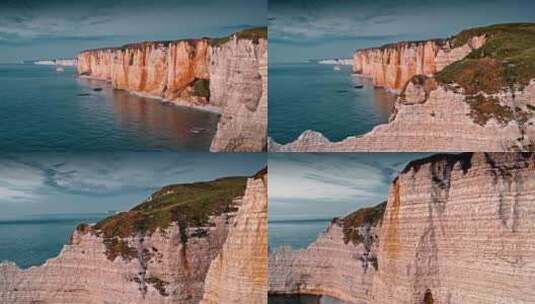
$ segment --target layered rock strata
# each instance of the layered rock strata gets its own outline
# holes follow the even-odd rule
[[[224,277],[231,273],[247,287],[237,290],[225,290],[231,300],[225,303],[249,303],[250,298],[259,299],[258,295],[266,290],[266,284],[262,285],[262,272],[237,271],[231,267],[221,267],[220,256],[222,251],[248,265],[257,266],[262,257],[257,255],[265,243],[266,227],[260,223],[267,220],[267,216],[258,211],[266,203],[264,183],[267,178],[264,173],[252,178],[232,178],[188,185],[168,186],[153,195],[142,204],[131,210],[106,219],[92,226],[83,224],[73,233],[70,244],[64,247],[58,257],[49,260],[42,266],[20,269],[13,263],[0,263],[0,302],[7,303],[199,303],[204,296],[206,275],[220,269],[220,276]],[[228,244],[236,239],[246,242],[251,250],[247,251]],[[255,221],[245,220],[250,210]],[[210,279],[210,285],[218,283],[219,277]],[[193,205],[202,203],[205,209],[201,210]],[[264,283],[268,279],[264,273]]]
[[[373,277],[377,270],[377,261],[376,252],[377,248],[378,220],[382,215],[385,204],[381,204],[376,208],[381,211],[367,219],[364,215],[367,211],[375,208],[360,210],[342,219],[334,219],[325,232],[321,233],[318,239],[306,249],[296,250],[284,247],[271,254],[269,258],[269,293],[276,295],[295,294],[324,295],[336,298],[351,303],[363,303],[367,301],[371,291]],[[356,223],[351,219],[357,219]]]
[[[485,35],[471,37],[463,46],[454,46],[452,40],[446,39],[440,39],[421,41],[392,43],[378,48],[372,48],[357,50],[353,56],[353,71],[366,77],[370,77],[373,81],[374,85],[388,89],[399,93],[410,79],[416,75],[422,75],[431,76],[440,71],[445,67],[450,64],[466,57],[472,50],[480,48],[486,42]]]
[[[535,301],[535,293],[531,287],[535,274],[535,225],[532,219],[535,209],[535,153],[466,153],[458,155],[437,155],[410,163],[392,183],[385,212],[375,231],[377,235],[375,254],[377,259],[377,268],[364,273],[355,260],[363,252],[356,247],[347,253],[341,231],[331,228],[305,251],[295,253],[276,252],[270,258],[274,271],[270,271],[270,289],[280,293],[307,292],[310,285],[328,295],[338,295],[349,303],[530,303]],[[306,272],[313,268],[324,273],[328,271],[337,273],[329,276],[309,276]],[[289,265],[289,271],[285,271],[281,265]],[[360,287],[349,282],[360,282]],[[338,280],[338,276],[343,276],[346,280]]]
[[[235,224],[230,227],[229,235],[222,249],[211,265],[205,281],[204,295],[201,303],[207,304],[232,303],[267,303],[268,275],[267,230],[267,170],[258,174],[255,179],[250,179],[243,199],[246,203],[241,207],[236,216]]]
[[[85,51],[79,54],[77,67],[79,75],[109,81],[114,88],[161,99],[180,105],[217,111],[222,114],[216,135],[211,146],[211,151],[261,151],[266,146],[267,110],[267,32],[265,28],[257,28],[236,33],[228,37],[213,39],[207,38],[172,41],[160,41],[131,44],[116,48],[106,48]]]
[[[351,136],[339,142],[331,142],[321,134],[310,130],[306,131],[294,141],[283,146],[269,139],[269,151],[475,151],[535,151],[535,69],[532,65],[535,55],[534,48],[527,47],[518,41],[535,44],[535,24],[507,24],[467,30],[449,39],[398,43],[357,51],[354,56],[354,71],[372,79],[374,84],[398,92],[398,96],[389,123],[380,125],[362,136]]]

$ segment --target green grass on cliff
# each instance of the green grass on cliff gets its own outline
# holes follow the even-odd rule
[[[187,242],[186,228],[204,226],[209,225],[209,217],[227,212],[236,211],[237,207],[232,204],[233,199],[244,195],[247,177],[227,177],[208,182],[202,182],[187,184],[180,184],[167,186],[154,193],[144,202],[127,212],[123,212],[105,219],[90,228],[84,224],[78,226],[77,230],[83,233],[91,231],[103,237],[107,256],[111,260],[120,255],[127,260],[137,257],[137,252],[123,239],[137,235],[149,235],[155,232],[158,228],[165,229],[173,223],[177,223],[180,229],[182,242]]]
[[[344,240],[346,244],[350,241],[355,245],[364,242],[363,236],[362,236],[357,228],[366,225],[374,226],[378,224],[382,220],[386,207],[387,202],[384,202],[374,207],[364,208],[360,209],[348,215],[342,219],[343,226]]]
[[[123,238],[132,236],[138,233],[143,235],[153,233],[158,228],[164,229],[174,222],[178,223],[180,227],[201,226],[207,224],[210,216],[232,211],[237,209],[231,205],[233,199],[244,194],[246,182],[246,177],[230,177],[208,182],[172,185],[164,187],[153,195],[146,201],[130,210],[105,219],[96,224],[93,228],[99,231],[107,238],[118,237]]]
[[[209,83],[210,85],[209,79],[197,79],[193,82],[192,86],[195,97],[196,96],[204,97],[209,98],[210,96],[210,90]]]
[[[436,75],[436,79],[441,83],[446,84],[456,83],[463,87],[466,94],[475,94],[482,91],[488,94],[497,93],[504,89],[514,87],[520,89],[527,85],[531,79],[535,79],[535,23],[516,23],[512,24],[502,24],[465,30],[450,39],[454,47],[465,45],[471,37],[485,35],[487,40],[481,48],[474,50],[464,59],[449,65]]]

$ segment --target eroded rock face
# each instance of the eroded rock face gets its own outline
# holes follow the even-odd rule
[[[212,293],[221,293],[217,288],[226,288],[224,284],[218,285],[213,283],[237,273],[242,284],[239,290],[225,289],[226,296],[234,300],[226,303],[249,303],[250,298],[259,299],[259,294],[265,294],[267,277],[266,270],[259,267],[259,263],[267,259],[267,253],[261,256],[265,249],[267,228],[262,221],[267,222],[267,217],[262,218],[261,206],[267,201],[264,183],[268,178],[264,175],[248,179],[244,196],[235,198],[232,205],[238,209],[210,217],[206,225],[184,229],[175,223],[163,230],[157,230],[150,234],[137,234],[110,245],[110,240],[90,226],[82,226],[73,233],[70,244],[65,246],[58,257],[48,260],[44,265],[23,270],[12,263],[0,263],[0,302],[5,303],[174,303],[192,304],[201,302],[205,291],[207,273],[220,270],[219,276],[211,277],[208,285]],[[237,269],[225,262],[221,263],[222,251],[240,261],[249,261],[254,269],[242,265]],[[249,215],[258,220],[253,223],[247,220]]]
[[[466,153],[458,155],[437,155],[410,163],[406,168],[392,183],[385,212],[379,228],[375,230],[378,236],[376,251],[377,261],[377,271],[363,273],[356,262],[355,257],[361,256],[362,249],[354,248],[349,251],[345,249],[340,230],[332,227],[306,250],[294,253],[277,252],[270,256],[270,263],[276,264],[270,273],[270,289],[286,293],[308,292],[309,285],[327,295],[339,295],[349,303],[530,303],[535,301],[535,293],[532,288],[533,268],[535,264],[535,223],[532,219],[535,209],[535,153]],[[339,272],[324,278],[309,275],[308,270],[322,272]],[[344,297],[351,290],[362,294],[351,293],[352,297]],[[336,276],[343,276],[345,280],[338,280]],[[360,287],[349,282],[359,282]]]
[[[377,270],[376,252],[378,243],[376,226],[368,224],[354,227],[361,237],[358,241],[348,240],[344,231],[343,220],[335,219],[329,226],[325,232],[321,233],[318,239],[307,248],[299,250],[293,250],[284,246],[269,255],[269,294],[294,294],[327,295],[351,303],[362,303],[367,301],[371,291],[373,277]]]
[[[126,45],[119,48],[100,49],[84,51],[78,55],[78,73],[83,76],[110,81],[115,88],[142,95],[158,98],[181,105],[217,111],[222,114],[216,135],[211,146],[211,151],[261,151],[266,146],[267,114],[267,40],[262,37],[245,37],[239,32],[227,38],[213,39],[208,38],[159,42],[148,42]]]
[[[212,263],[205,281],[205,292],[201,303],[208,304],[231,303],[267,303],[268,276],[267,249],[267,173],[262,173],[253,179],[249,179],[243,200],[243,204],[236,216],[235,224],[230,228],[229,235],[221,251]]]
[[[531,144],[535,139],[535,111],[530,109],[535,109],[535,82],[520,91],[499,93],[488,99],[473,100],[457,90],[441,85],[430,91],[423,86],[413,84],[409,82],[403,95],[399,96],[389,123],[380,125],[364,135],[349,137],[339,142],[331,142],[318,132],[307,131],[293,142],[282,146],[269,140],[269,150],[275,152],[308,151],[312,152],[345,151],[505,151],[520,149],[533,150]]]
[[[367,77],[372,78],[374,85],[388,89],[399,93],[409,79],[416,75],[422,75],[431,76],[443,69],[446,66],[465,57],[474,49],[480,48],[485,42],[485,36],[476,36],[469,40],[465,45],[458,47],[453,47],[450,41],[445,39],[432,40],[413,42],[403,42],[391,44],[378,48],[372,48],[357,50],[353,56],[353,71]]]
[[[210,69],[210,89],[216,100],[220,100],[224,103],[222,116],[218,124],[217,131],[210,148],[211,151],[241,151],[252,152],[266,150],[267,124],[267,83],[268,79],[267,70],[267,40],[263,39],[255,43],[249,40],[240,39],[226,44],[213,51],[212,57],[214,58]]]
[[[466,30],[448,39],[396,43],[377,48],[358,50],[354,55],[354,72],[372,78],[374,84],[399,93],[389,123],[377,126],[371,131],[361,136],[352,136],[338,142],[331,142],[321,134],[310,130],[306,131],[294,141],[284,145],[268,140],[269,151],[319,151],[467,151],[493,152],[512,151],[535,151],[535,79],[530,79],[531,71],[521,70],[525,63],[507,64],[508,60],[498,60],[490,50],[494,44],[505,49],[526,26],[531,28],[531,24],[511,24]],[[513,78],[506,75],[520,73],[525,77]]]

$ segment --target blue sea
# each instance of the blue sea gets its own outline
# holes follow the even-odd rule
[[[25,151],[122,151],[159,150],[182,151],[207,151],[214,135],[219,116],[214,113],[165,104],[155,99],[141,97],[122,91],[112,89],[110,84],[103,81],[82,79],[75,77],[75,68],[65,68],[65,72],[56,72],[55,67],[29,64],[1,64],[0,69],[0,146],[0,151],[18,152]]]
[[[268,228],[269,242],[269,246],[272,251],[282,246],[288,246],[295,249],[305,248],[314,241],[315,241],[321,232],[326,230],[330,223],[330,219],[312,219],[308,220],[270,220]]]
[[[296,249],[302,249],[307,247],[316,240],[321,232],[325,231],[330,223],[331,219],[306,219],[302,220],[270,220],[268,228],[269,230],[269,248],[273,251],[283,246],[287,246]],[[326,296],[302,295],[269,295],[268,300],[268,304],[342,304],[345,303],[337,299]]]
[[[77,225],[81,223],[95,223],[108,215],[106,214],[86,214],[78,215],[75,214],[71,215],[52,215],[34,216],[11,220],[0,220],[0,261],[10,261],[15,262],[20,268],[27,268],[33,266],[41,265],[48,259],[57,256],[60,252],[62,248],[68,241]]]
[[[332,141],[338,141],[353,135],[360,135],[368,132],[378,125],[388,121],[396,95],[379,88],[374,88],[370,80],[352,74],[350,66],[341,66],[340,71],[335,71],[333,65],[326,65],[314,63],[293,63],[289,64],[269,64],[269,135],[279,143],[287,143],[296,139],[303,131],[310,129],[321,132]],[[353,87],[360,84],[365,86],[359,89]]]

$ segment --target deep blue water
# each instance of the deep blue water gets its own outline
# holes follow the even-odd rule
[[[0,151],[18,152],[23,151],[127,151],[152,150],[193,151],[207,151],[216,128],[218,115],[209,112],[167,105],[157,100],[136,96],[120,90],[113,90],[109,84],[103,81],[88,80],[76,78],[74,68],[65,68],[64,72],[56,72],[54,67],[26,64],[0,66]],[[94,91],[93,88],[102,88],[102,91]],[[91,94],[88,96],[79,96],[79,94]]]
[[[384,89],[374,88],[370,81],[352,74],[350,66],[342,66],[340,71],[335,71],[332,65],[325,65],[313,63],[294,63],[292,64],[270,64],[269,69],[269,135],[280,143],[286,143],[294,140],[304,131],[308,129],[319,131],[332,141],[339,141],[349,136],[367,133],[377,125],[388,121],[396,95],[388,93]],[[357,84],[362,84],[365,88],[359,89],[353,87]]]
[[[268,304],[344,304],[344,302],[330,297],[324,296],[300,295],[269,295],[268,300]]]
[[[20,267],[25,268],[42,264],[48,259],[57,256],[63,247],[68,241],[72,233],[78,224],[83,223],[95,223],[107,215],[105,214],[89,214],[87,215],[49,216],[38,216],[6,221],[0,221],[0,261],[10,260],[14,262]]]
[[[288,246],[295,249],[306,248],[311,243],[317,239],[319,233],[326,230],[331,220],[323,219],[319,219],[317,220],[291,220],[277,221],[273,220],[269,222],[268,230],[269,240],[269,246],[272,251],[282,246]]]

